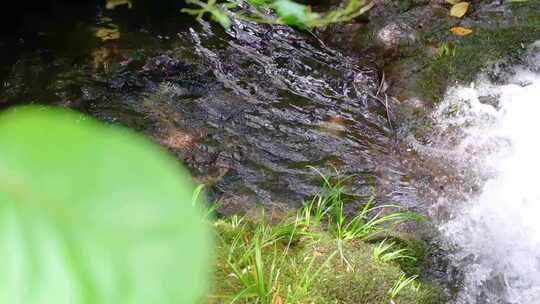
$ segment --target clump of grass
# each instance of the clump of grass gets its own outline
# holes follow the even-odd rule
[[[383,205],[375,206],[375,198],[371,196],[357,214],[349,217],[344,211],[344,200],[342,196],[345,190],[345,184],[352,176],[340,178],[333,182],[330,177],[326,176],[314,167],[309,167],[320,175],[323,181],[322,189],[313,199],[311,202],[305,205],[301,213],[311,225],[318,226],[324,223],[327,229],[337,240],[344,241],[359,239],[366,239],[381,231],[388,230],[388,224],[395,226],[406,221],[423,221],[423,218],[418,214],[412,212],[402,211],[400,206],[394,205]],[[314,214],[311,220],[310,213]],[[389,210],[394,210],[391,212],[386,212]]]
[[[401,291],[409,286],[413,286],[413,290],[417,290],[419,287],[419,285],[414,286],[415,279],[419,276],[415,275],[410,277],[406,277],[405,275],[401,275],[400,277],[395,283],[389,291],[388,293],[390,297],[390,302],[393,304],[395,299],[397,298]]]
[[[409,250],[405,248],[396,249],[396,242],[386,243],[387,239],[384,239],[379,245],[374,248],[373,253],[373,258],[377,261],[387,263],[399,260],[410,260],[416,263],[417,259],[413,256],[408,254]]]
[[[428,284],[419,284],[418,275],[405,272],[400,265],[403,260],[416,264],[419,260],[412,254],[416,249],[407,248],[406,242],[383,240],[378,246],[366,242],[371,236],[395,229],[395,224],[408,220],[419,220],[418,216],[400,209],[393,205],[377,206],[371,197],[355,215],[345,215],[343,195],[347,178],[334,181],[321,174],[323,185],[321,191],[301,209],[284,217],[276,223],[268,223],[263,210],[257,220],[236,216],[214,220],[217,245],[217,257],[213,291],[208,297],[208,303],[249,303],[268,304],[299,303],[363,303],[367,304],[410,303],[441,303],[439,292]]]

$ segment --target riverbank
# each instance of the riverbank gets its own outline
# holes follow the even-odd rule
[[[411,234],[400,232],[399,226],[407,222],[423,222],[423,217],[394,205],[378,205],[372,198],[360,205],[359,209],[352,212],[345,212],[346,200],[343,195],[345,185],[340,181],[334,182],[325,177],[322,189],[298,211],[287,213],[265,213],[262,208],[258,215],[235,215],[214,220],[216,247],[216,268],[214,273],[213,288],[208,297],[208,303],[259,303],[263,304],[294,303],[409,304],[433,304],[446,302],[441,289],[423,278],[423,267],[427,253],[426,244]]]

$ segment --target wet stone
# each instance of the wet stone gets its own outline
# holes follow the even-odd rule
[[[208,185],[210,198],[225,202],[224,210],[243,210],[241,206],[262,204],[268,207],[298,206],[306,198],[316,193],[320,186],[320,177],[306,166],[313,165],[325,174],[346,176],[352,174],[359,176],[347,194],[355,203],[361,203],[375,191],[382,200],[415,201],[415,192],[408,184],[399,182],[409,174],[403,171],[399,146],[383,105],[373,97],[379,89],[380,71],[325,45],[313,36],[284,26],[264,26],[236,20],[228,33],[211,23],[193,24],[190,28],[174,29],[181,34],[167,34],[171,39],[160,39],[161,47],[148,48],[149,34],[141,31],[127,33],[118,41],[89,47],[86,58],[54,54],[48,61],[31,51],[16,64],[7,78],[8,87],[1,89],[0,96],[8,96],[10,106],[17,100],[38,100],[46,104],[69,106],[109,123],[123,125],[142,133],[165,147],[189,168],[197,181]],[[144,38],[140,44],[136,37]],[[55,87],[49,84],[64,83]]]
[[[404,23],[398,22],[393,22],[383,26],[376,34],[376,42],[380,44],[387,51],[391,50],[395,50],[402,46],[407,46],[415,43],[417,39],[416,34],[413,28],[408,25]]]

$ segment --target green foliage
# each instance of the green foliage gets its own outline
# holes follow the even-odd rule
[[[209,204],[211,205],[206,205],[206,202],[201,198],[201,194],[204,189],[207,186],[204,184],[198,184],[193,191],[191,200],[192,206],[202,206],[203,212],[203,217],[206,219],[212,218],[212,217],[217,209],[219,207],[217,203]]]
[[[311,12],[310,8],[308,6],[300,4],[290,0],[277,0],[272,3],[272,7],[275,9],[276,13],[279,17],[279,21],[285,24],[293,26],[297,26],[302,27],[307,25],[320,18],[319,14]]]
[[[401,275],[400,277],[389,291],[389,295],[391,299],[392,300],[393,300],[398,297],[398,296],[403,289],[409,286],[413,286],[413,289],[418,289],[418,285],[415,286],[414,283],[417,276],[406,277],[405,275]]]
[[[504,58],[516,59],[520,57],[526,50],[525,46],[536,41],[540,35],[540,11],[538,7],[538,1],[527,1],[523,2],[510,2],[509,7],[512,13],[512,21],[508,24],[493,18],[494,26],[490,26],[474,27],[474,34],[466,37],[448,37],[446,29],[454,25],[446,23],[440,26],[427,29],[420,39],[419,45],[431,45],[435,43],[441,45],[435,57],[431,55],[428,49],[419,49],[406,60],[418,62],[422,68],[418,70],[418,78],[414,77],[410,87],[421,99],[437,102],[441,100],[448,86],[458,83],[465,84],[472,82],[483,69]],[[394,60],[390,64],[398,70],[404,67]]]
[[[441,303],[439,291],[426,284],[417,283],[415,274],[412,280],[404,280],[412,277],[400,267],[402,259],[415,264],[419,261],[414,254],[417,248],[408,248],[406,240],[399,244],[395,240],[389,245],[384,241],[376,247],[363,241],[373,233],[391,230],[396,221],[403,220],[402,216],[394,216],[388,212],[384,221],[376,210],[371,216],[376,220],[372,220],[367,215],[360,221],[358,216],[349,217],[343,214],[343,203],[344,179],[338,179],[333,183],[329,177],[323,176],[323,189],[301,210],[284,216],[278,221],[267,221],[263,211],[256,220],[236,215],[215,221],[218,257],[213,290],[208,299],[210,303],[256,303],[265,304],[288,303],[344,303],[387,304],[395,298],[402,304],[411,303]],[[355,222],[358,228],[351,231],[350,221]],[[372,256],[378,249],[379,260]],[[374,207],[364,207],[363,210],[373,210]]]
[[[408,254],[409,249],[403,248],[396,248],[396,242],[386,243],[387,239],[384,239],[379,245],[374,248],[373,253],[373,258],[378,261],[382,262],[387,263],[398,260],[405,260],[407,259],[412,261],[416,261],[416,258]]]
[[[213,20],[219,23],[227,30],[231,24],[231,17],[262,23],[277,24],[284,24],[301,28],[306,28],[323,27],[333,23],[347,22],[355,18],[364,13],[372,7],[374,3],[363,0],[351,0],[343,7],[338,8],[322,14],[312,11],[310,6],[298,3],[291,0],[248,0],[245,2],[254,8],[248,12],[241,13],[236,10],[243,2],[235,0],[227,0],[221,3],[217,3],[216,0],[208,0],[208,2],[203,2],[199,0],[186,0],[187,3],[197,6],[198,8],[183,9],[182,11],[195,16],[199,19],[203,18],[205,14],[209,14]],[[270,16],[264,13],[262,13],[269,9],[275,12],[276,16]]]
[[[387,229],[387,225],[395,225],[407,221],[424,221],[423,217],[415,213],[405,211],[401,211],[401,207],[394,205],[384,205],[374,206],[375,201],[373,196],[368,200],[355,216],[348,216],[344,211],[344,202],[342,195],[345,189],[345,183],[354,176],[350,176],[342,178],[338,177],[336,181],[331,181],[330,177],[326,176],[314,167],[309,167],[320,175],[323,181],[322,190],[316,195],[312,201],[305,206],[301,213],[309,222],[318,225],[324,222],[327,226],[329,231],[339,240],[365,239]]]
[[[210,259],[209,235],[200,211],[190,203],[192,187],[189,177],[172,158],[148,141],[125,130],[106,126],[82,115],[65,110],[33,107],[11,109],[0,116],[0,256],[4,266],[0,274],[0,302],[27,304],[65,304],[94,303],[98,304],[139,303],[194,303],[204,294]]]
[[[442,57],[447,56],[455,57],[456,53],[456,48],[449,43],[443,43],[439,48],[437,54],[438,52],[438,57]]]
[[[231,26],[231,20],[227,15],[226,8],[231,8],[234,6],[230,5],[224,6],[219,6],[216,4],[216,0],[209,0],[206,3],[198,0],[186,0],[187,3],[195,5],[201,7],[197,9],[183,9],[181,11],[195,16],[199,19],[203,18],[204,15],[208,13],[214,21],[218,22],[221,26],[227,29]]]

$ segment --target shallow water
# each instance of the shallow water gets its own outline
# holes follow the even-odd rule
[[[358,174],[358,180],[349,192],[353,200],[362,200],[373,193],[374,188],[383,199],[415,202],[410,179],[404,171],[402,149],[389,120],[389,115],[381,101],[374,98],[378,90],[380,75],[374,66],[357,64],[359,58],[348,57],[326,46],[312,34],[299,32],[283,26],[266,26],[236,21],[228,32],[210,23],[198,23],[189,17],[177,14],[152,18],[147,8],[106,10],[96,5],[94,15],[87,12],[84,17],[70,16],[62,28],[44,23],[38,36],[26,37],[16,44],[5,44],[3,49],[14,54],[3,59],[12,63],[4,65],[4,86],[0,90],[0,107],[31,103],[59,105],[80,110],[106,122],[124,125],[144,133],[167,148],[186,164],[197,179],[208,184],[214,197],[221,199],[224,206],[231,212],[261,203],[270,206],[294,206],[317,191],[321,179],[306,165],[314,165],[327,174],[335,174],[333,166],[343,175]],[[93,35],[99,27],[118,27],[121,35],[119,40],[102,42]]]

